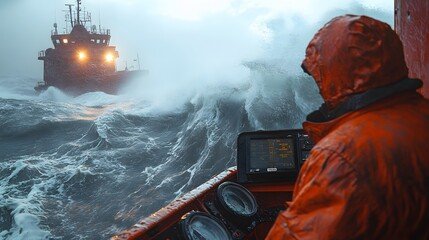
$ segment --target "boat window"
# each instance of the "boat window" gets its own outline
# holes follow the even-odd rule
[[[95,39],[91,39],[91,42],[95,42]]]
[[[97,42],[98,45],[100,43],[100,39],[97,39],[96,43]]]
[[[68,39],[63,39],[63,43],[66,44],[68,43]]]
[[[103,44],[107,43],[106,42],[105,38],[104,40],[103,38]]]
[[[56,44],[59,44],[60,43],[60,39],[55,39]]]

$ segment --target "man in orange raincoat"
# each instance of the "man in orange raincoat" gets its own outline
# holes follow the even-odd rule
[[[365,16],[346,15],[335,18],[325,25],[313,38],[306,49],[306,55],[302,68],[315,79],[325,102],[319,110],[310,114],[302,126],[316,144],[301,171],[295,187],[293,201],[288,203],[288,209],[280,214],[266,239],[429,239],[429,100],[424,99],[416,90],[422,86],[421,80],[408,78],[408,70],[405,64],[402,43],[394,31],[386,24]]]

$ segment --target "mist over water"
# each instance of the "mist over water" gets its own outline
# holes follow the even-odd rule
[[[211,13],[203,16],[187,14],[191,19],[168,15],[160,20],[148,18],[137,26],[128,26],[147,36],[121,39],[127,30],[111,23],[117,30],[112,35],[116,46],[126,46],[128,41],[141,52],[142,67],[150,70],[149,75],[131,82],[122,88],[119,95],[114,96],[99,92],[89,93],[74,98],[53,87],[38,96],[32,89],[40,79],[10,74],[0,77],[0,239],[91,239],[108,238],[167,204],[175,198],[189,191],[225,169],[236,164],[236,138],[239,133],[245,131],[299,128],[307,113],[317,108],[322,101],[312,78],[301,73],[300,66],[306,45],[318,28],[333,16],[350,12],[369,15],[392,22],[392,14],[369,8],[350,0],[344,9],[330,8],[316,15],[268,10],[266,6],[253,6],[251,1],[234,1],[235,5],[227,11]],[[125,51],[124,56],[135,54]],[[140,43],[136,43],[137,39],[145,39]],[[134,1],[123,1],[128,5]]]

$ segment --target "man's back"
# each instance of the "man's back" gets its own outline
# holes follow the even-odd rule
[[[429,239],[429,143],[429,102],[415,91],[423,85],[420,80],[408,78],[408,70],[405,63],[401,41],[394,31],[386,24],[365,16],[345,15],[333,19],[320,29],[309,43],[302,66],[304,70],[313,77],[325,102],[320,108],[309,115],[303,125],[305,130],[314,141],[315,145],[301,170],[295,187],[293,199],[286,211],[280,214],[269,234],[267,239]]]
[[[355,183],[347,186],[354,186],[343,190],[347,193],[342,196],[347,211],[341,216],[338,233],[333,235],[343,239],[353,236],[360,236],[364,239],[429,239],[429,228],[424,227],[429,220],[429,140],[426,135],[429,131],[429,100],[425,100],[419,95],[415,93],[404,93],[392,98],[384,100],[347,116],[318,144],[317,148],[335,152],[341,157],[336,160],[347,162],[353,170],[354,176],[339,181],[350,181]],[[354,136],[350,136],[350,132],[354,132]]]
[[[426,225],[429,221],[429,140],[425,137],[429,131],[429,100],[425,100],[418,93],[408,92],[379,102],[363,109],[326,123],[306,123],[306,130],[321,132],[324,137],[320,140],[312,151],[312,155],[302,169],[294,191],[294,198],[288,209],[280,215],[276,223],[278,232],[271,231],[270,238],[327,239],[429,239],[429,229]],[[287,229],[279,230],[287,225]],[[350,131],[355,134],[350,137]]]

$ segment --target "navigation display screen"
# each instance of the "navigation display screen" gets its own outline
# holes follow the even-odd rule
[[[250,172],[276,172],[280,170],[289,169],[295,169],[294,142],[292,138],[273,138],[271,139],[250,139]]]

